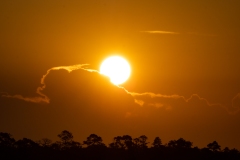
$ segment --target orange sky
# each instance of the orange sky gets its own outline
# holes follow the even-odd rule
[[[165,143],[173,139],[183,138],[192,141],[194,146],[204,147],[215,139],[223,147],[240,148],[240,115],[239,111],[240,107],[240,30],[240,0],[221,0],[217,2],[204,0],[190,1],[186,0],[180,1],[174,0],[162,1],[156,0],[140,1],[114,0],[90,0],[86,1],[72,0],[33,1],[29,0],[21,1],[14,0],[0,2],[0,110],[0,131],[11,133],[16,139],[26,137],[36,140],[47,137],[56,141],[57,136],[62,130],[66,129],[73,133],[75,140],[82,141],[92,133],[100,135],[106,144],[110,143],[114,136],[126,134],[136,137],[145,134],[151,143],[157,135]],[[16,95],[20,95],[24,98],[29,97],[39,97],[35,90],[41,86],[41,79],[51,67],[68,66],[79,64],[89,64],[88,68],[98,70],[102,61],[107,57],[116,53],[124,57],[130,62],[132,69],[132,74],[130,78],[123,86],[128,92],[111,84],[109,80],[97,73],[79,69],[69,73],[65,70],[53,70],[45,78],[46,88],[41,92],[50,99],[50,103],[33,103],[10,97]],[[144,102],[142,106],[138,104]]]

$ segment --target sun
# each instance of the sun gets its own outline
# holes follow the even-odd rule
[[[129,63],[123,58],[119,56],[111,56],[103,61],[100,67],[100,74],[102,74],[109,77],[111,82],[116,85],[118,85],[124,83],[129,77],[131,73],[131,69]]]

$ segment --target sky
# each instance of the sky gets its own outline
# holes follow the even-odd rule
[[[110,144],[114,137],[128,134],[135,138],[145,134],[149,138],[148,142],[152,143],[154,138],[159,136],[164,144],[173,139],[183,138],[193,142],[193,146],[204,147],[209,143],[215,140],[223,147],[240,149],[240,50],[240,0],[220,0],[216,1],[202,0],[167,0],[143,0],[139,1],[119,0],[34,0],[10,0],[0,2],[0,131],[10,133],[17,139],[25,137],[35,140],[46,138],[57,140],[57,136],[63,129],[72,132],[75,140],[80,142],[93,133],[102,137],[105,144]],[[112,55],[118,55],[124,57],[131,65],[131,75],[127,82],[119,86],[114,85],[104,76],[98,73],[103,60]]]

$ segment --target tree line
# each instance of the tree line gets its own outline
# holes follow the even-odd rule
[[[130,160],[134,159],[139,160],[173,159],[195,160],[222,159],[227,160],[236,159],[240,160],[240,153],[236,148],[230,149],[226,146],[223,150],[217,141],[213,141],[203,148],[193,147],[193,143],[182,138],[175,140],[170,140],[167,144],[162,144],[161,138],[156,137],[152,143],[148,142],[147,136],[143,135],[137,138],[132,138],[130,135],[116,136],[110,144],[105,145],[101,137],[95,134],[90,134],[82,143],[74,141],[72,133],[64,129],[58,136],[59,140],[54,142],[47,138],[36,141],[27,138],[23,138],[19,140],[15,140],[10,133],[0,132],[0,159],[40,159],[68,159],[89,160],[93,159],[100,160],[110,160],[114,159],[118,160]]]

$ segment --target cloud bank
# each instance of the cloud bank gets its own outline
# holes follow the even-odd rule
[[[134,100],[134,102],[140,106],[153,106],[157,108],[164,108],[167,110],[171,110],[176,103],[188,103],[193,100],[198,100],[200,104],[201,102],[210,107],[215,106],[216,106],[220,107],[224,109],[230,114],[234,114],[239,112],[240,108],[240,93],[233,97],[231,101],[231,106],[227,107],[219,103],[212,103],[207,100],[207,99],[202,97],[197,94],[193,94],[188,98],[185,97],[180,95],[175,94],[173,95],[167,95],[159,94],[151,92],[138,93],[129,91],[125,88],[117,85],[115,86],[123,90],[128,94],[132,96]],[[64,66],[60,66],[51,68],[47,70],[46,74],[43,75],[40,81],[41,86],[39,86],[36,90],[36,92],[38,96],[32,97],[26,97],[20,94],[16,95],[10,95],[6,93],[2,93],[2,97],[10,98],[14,98],[26,101],[28,102],[39,103],[43,102],[44,103],[50,103],[50,99],[47,95],[43,93],[43,91],[46,87],[45,78],[49,75],[51,71],[56,70],[65,70],[69,72],[69,73],[75,70],[79,70],[80,69],[89,72],[95,72],[99,74],[100,74],[98,70],[90,69],[85,67],[89,64],[76,64],[78,65]],[[155,32],[164,33],[166,31],[148,31],[155,33]],[[167,33],[172,33],[170,32],[166,32]]]
[[[46,77],[50,74],[51,71],[56,70],[67,70],[69,73],[75,70],[81,69],[84,70],[91,72],[97,72],[99,71],[95,70],[85,68],[83,68],[89,64],[76,64],[78,65],[64,66],[60,66],[51,68],[47,70],[46,74],[43,75],[40,81],[41,86],[40,86],[36,89],[36,93],[39,95],[35,97],[25,97],[21,95],[10,95],[6,93],[2,94],[3,97],[12,98],[14,98],[22,100],[29,102],[38,103],[42,102],[47,103],[51,102],[50,101],[49,97],[42,92],[46,87],[45,81]]]

